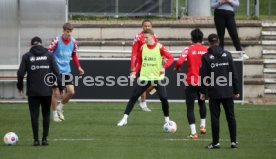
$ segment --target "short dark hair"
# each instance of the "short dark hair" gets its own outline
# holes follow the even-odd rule
[[[193,30],[192,30],[191,35],[192,41],[195,43],[201,42],[200,43],[203,41],[203,36],[204,36],[202,31],[198,28],[197,28]]]
[[[208,36],[208,41],[211,42],[217,42],[219,40],[218,35],[217,35],[213,33]]]
[[[212,35],[211,33],[208,37],[208,41],[210,45],[218,45],[219,43],[219,38],[217,34],[212,33]]]
[[[42,41],[40,37],[36,36],[32,38],[31,41],[31,45],[39,45],[37,44],[42,43]]]
[[[152,29],[147,29],[143,31],[143,34],[147,34],[154,35],[154,33]]]
[[[142,21],[142,25],[143,27],[144,23],[149,22],[152,26],[152,22],[148,19],[146,19]]]
[[[72,31],[74,27],[73,26],[71,23],[68,22],[63,25],[63,30],[71,30]]]

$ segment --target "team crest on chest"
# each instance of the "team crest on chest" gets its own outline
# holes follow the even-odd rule
[[[214,59],[215,57],[212,55],[209,56],[210,59]]]
[[[33,56],[30,57],[30,62],[34,62],[35,61],[35,57]]]

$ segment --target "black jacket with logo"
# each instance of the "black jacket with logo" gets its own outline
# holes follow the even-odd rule
[[[229,98],[233,97],[233,94],[237,94],[239,93],[238,88],[238,80],[236,70],[233,61],[231,53],[222,49],[221,47],[217,46],[213,46],[209,48],[207,53],[203,55],[202,60],[200,71],[201,81],[201,87],[200,92],[205,95],[208,89],[208,94],[209,98],[218,99],[225,98]]]
[[[29,52],[23,55],[21,63],[19,69],[17,73],[17,80],[18,78],[17,86],[18,90],[23,90],[23,79],[25,74],[27,73],[27,93],[26,91],[27,96],[51,96],[52,94],[52,87],[54,82],[57,81],[58,84],[60,89],[63,89],[60,76],[58,68],[51,53],[49,53],[47,49],[40,45],[36,45],[31,48]]]

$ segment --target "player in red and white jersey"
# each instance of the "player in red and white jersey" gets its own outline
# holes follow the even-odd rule
[[[181,54],[178,61],[177,62],[174,69],[178,71],[181,67],[183,62],[187,59],[188,65],[186,77],[186,81],[184,81],[186,87],[185,88],[187,111],[187,116],[191,131],[191,133],[188,137],[196,139],[198,136],[196,132],[195,120],[194,109],[194,102],[196,98],[198,99],[198,103],[200,110],[200,116],[201,120],[200,129],[201,134],[205,134],[206,132],[205,126],[206,120],[206,107],[205,102],[204,100],[200,100],[199,87],[199,74],[202,56],[207,52],[207,47],[206,47],[201,44],[203,39],[203,34],[201,30],[199,29],[194,29],[191,33],[191,39],[193,43],[193,44],[184,49],[184,50]]]
[[[72,79],[70,82],[70,75],[72,78],[70,62],[72,57],[72,59],[76,65],[80,75],[84,75],[84,71],[80,65],[77,55],[77,45],[76,40],[70,35],[72,35],[73,27],[70,23],[65,23],[63,26],[63,34],[53,39],[48,49],[48,51],[53,53],[53,56],[58,67],[62,78],[63,76],[64,78],[66,87],[66,91],[60,103],[58,104],[59,91],[55,86],[53,89],[52,101],[53,111],[53,120],[56,122],[60,122],[64,120],[65,118],[64,119],[63,109],[65,104],[68,103],[75,93],[74,84]]]
[[[137,60],[137,55],[141,48],[145,43],[144,37],[143,35],[143,31],[149,29],[153,28],[152,27],[152,22],[149,20],[144,20],[142,23],[142,29],[143,29],[140,33],[135,36],[132,47],[131,64],[131,71],[133,72],[137,64],[136,58]],[[154,36],[154,41],[157,42],[158,42],[157,36],[155,34]]]
[[[152,22],[149,20],[147,19],[142,22],[142,29],[143,29],[140,33],[135,36],[134,41],[132,47],[131,64],[131,74],[133,73],[137,65],[137,55],[141,48],[145,43],[144,37],[143,35],[143,31],[152,28]],[[143,111],[149,112],[151,111],[147,106],[146,100],[146,96],[147,92],[153,91],[154,88],[153,87],[149,87],[141,96],[139,105]],[[157,37],[158,36],[154,35],[154,41],[157,42],[158,42]]]

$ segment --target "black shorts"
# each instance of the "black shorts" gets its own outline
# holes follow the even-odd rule
[[[65,85],[62,86],[70,85],[74,85],[74,78],[72,74],[60,74],[60,77],[62,81],[66,80],[65,84],[63,81],[62,84],[64,83]],[[52,87],[57,88],[57,86],[58,88],[57,83]],[[68,81],[70,78],[70,76],[72,76],[72,80]]]

